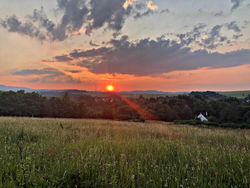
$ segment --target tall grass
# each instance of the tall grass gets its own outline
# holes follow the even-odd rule
[[[250,183],[250,130],[209,129],[157,122],[138,123],[97,120],[46,119],[21,118],[0,118],[0,187],[249,187]]]

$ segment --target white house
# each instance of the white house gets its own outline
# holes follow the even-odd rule
[[[201,120],[199,121],[205,122],[209,121],[208,120],[201,112],[197,117],[199,119]]]

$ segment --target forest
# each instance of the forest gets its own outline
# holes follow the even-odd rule
[[[85,95],[80,96],[76,99],[70,97],[67,92],[61,97],[45,97],[35,92],[27,93],[22,90],[16,92],[10,91],[4,92],[0,90],[0,116],[43,117],[66,118],[89,118],[108,119],[132,121],[138,121],[142,122],[146,120],[173,121],[179,124],[186,124],[212,126],[216,126],[234,128],[250,128],[250,95],[243,99],[239,99],[234,97],[227,97],[215,92],[192,92],[188,95],[168,96],[159,96],[147,98],[142,95],[137,98],[127,98],[117,93],[107,93],[106,97],[101,97]],[[200,113],[207,116],[208,122],[203,123],[196,119],[196,116]]]

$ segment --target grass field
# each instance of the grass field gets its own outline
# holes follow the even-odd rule
[[[244,98],[248,96],[249,94],[250,96],[250,91],[229,91],[227,92],[219,92],[219,94],[229,97]]]
[[[177,125],[161,122],[155,122],[139,123],[98,120],[47,119],[23,118],[6,118],[0,117],[0,187],[250,187],[250,130],[237,130],[209,128],[201,128],[189,126]]]

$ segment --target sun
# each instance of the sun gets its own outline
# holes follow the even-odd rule
[[[114,86],[112,85],[107,85],[106,88],[107,91],[112,92],[115,90]]]

